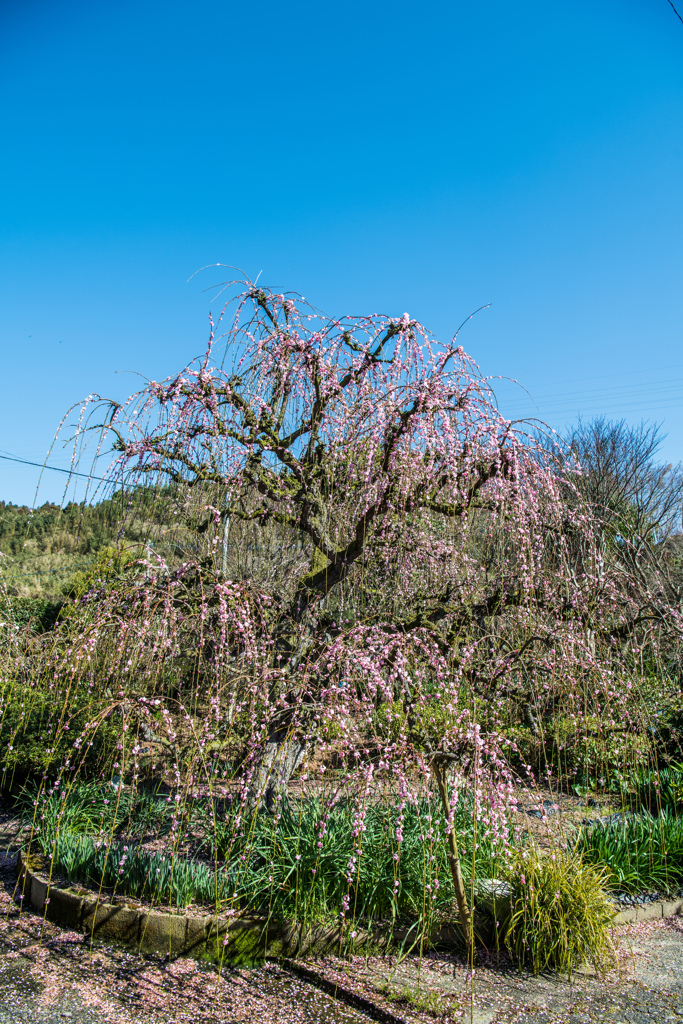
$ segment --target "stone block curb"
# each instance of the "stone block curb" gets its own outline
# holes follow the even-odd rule
[[[338,926],[311,925],[303,926],[290,922],[279,923],[256,917],[230,917],[217,915],[173,914],[125,903],[110,903],[105,896],[98,897],[87,891],[58,887],[41,873],[42,858],[28,857],[20,850],[16,865],[20,888],[26,902],[52,922],[93,937],[137,947],[140,952],[176,956],[192,956],[246,962],[267,958],[280,959],[338,952],[344,941],[343,930]],[[392,941],[402,943],[408,939],[412,929],[391,930],[379,924],[370,931],[361,930],[355,942],[356,947],[388,948]],[[442,925],[433,932],[431,941],[440,946],[458,944],[458,929]]]
[[[106,898],[53,885],[35,866],[29,867],[29,859],[20,850],[16,863],[19,891],[26,902],[52,922],[93,937],[137,947],[140,952],[171,955],[214,956],[224,953],[229,958],[264,957],[272,952],[271,947],[279,937],[279,930],[256,918],[223,918],[213,915],[200,916],[166,913],[128,904],[110,903]]]
[[[275,926],[264,919],[246,918],[230,919],[212,915],[184,915],[165,913],[133,905],[115,904],[82,890],[78,892],[53,885],[39,870],[43,858],[29,858],[20,850],[16,862],[19,892],[32,907],[56,924],[100,938],[135,947],[142,953],[163,953],[174,956],[224,955],[228,959],[261,957],[275,960],[289,971],[343,1003],[361,1010],[372,1019],[385,1024],[407,1024],[403,1019],[375,1004],[363,996],[326,978],[317,971],[295,962],[285,954],[307,949],[321,942],[338,946],[341,936],[341,929],[295,929],[291,925]],[[376,938],[372,933],[366,933],[366,941]]]
[[[72,930],[80,929],[83,913],[84,898],[56,887],[51,887],[45,916],[52,922]],[[36,910],[41,907],[34,905]]]
[[[180,956],[195,956],[247,961],[267,957],[288,958],[314,953],[336,952],[343,938],[339,928],[312,927],[304,929],[287,924],[279,925],[261,918],[231,918],[214,915],[172,914],[128,904],[115,904],[82,890],[76,891],[51,884],[35,864],[31,868],[25,854],[21,850],[16,858],[20,890],[27,903],[53,923],[98,938],[137,947],[140,952]],[[616,913],[612,923],[619,925],[661,919],[683,913],[683,898],[634,907]],[[358,944],[386,945],[391,939],[383,928],[363,935]],[[451,944],[458,939],[453,929],[441,927],[432,937],[437,944]],[[398,932],[392,937],[399,942],[408,936]]]
[[[654,920],[675,916],[681,914],[683,910],[683,898],[672,901],[659,901],[649,904],[635,907],[619,912],[615,915],[613,923],[617,925]]]
[[[136,947],[140,952],[173,956],[191,956],[245,963],[270,958],[278,960],[289,957],[338,952],[343,940],[342,930],[337,926],[298,926],[289,922],[279,923],[256,917],[231,917],[216,915],[174,914],[135,905],[135,901],[111,903],[104,895],[97,896],[85,890],[56,887],[41,871],[43,859],[19,851],[16,864],[20,891],[25,902],[54,923],[96,938]],[[378,927],[370,932],[362,931],[356,941],[357,946],[372,945],[386,948],[392,938],[386,928]],[[394,938],[401,942],[402,933],[396,931]],[[439,932],[434,941],[442,941]]]

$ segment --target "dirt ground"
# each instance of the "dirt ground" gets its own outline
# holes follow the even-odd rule
[[[380,1005],[392,1009],[406,1021],[423,1021],[428,1017],[477,1024],[552,1024],[609,1021],[615,1024],[683,1021],[683,918],[679,917],[618,928],[618,966],[607,978],[599,978],[590,972],[576,974],[571,981],[550,974],[537,977],[521,973],[507,960],[489,961],[471,971],[459,958],[446,954],[426,955],[420,964],[417,958],[393,965],[386,961],[357,958],[351,963],[329,960],[317,967],[326,975],[372,996]]]

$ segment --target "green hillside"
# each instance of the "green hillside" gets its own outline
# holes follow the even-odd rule
[[[49,502],[35,509],[0,500],[0,609],[5,617],[8,613],[19,624],[41,629],[51,625],[66,595],[72,587],[76,574],[84,574],[108,548],[138,546],[149,535],[149,520],[136,500],[136,514],[131,514],[131,500],[120,494],[96,504],[70,503],[63,508]]]

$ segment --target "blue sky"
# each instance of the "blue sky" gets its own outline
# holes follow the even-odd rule
[[[203,290],[220,277],[209,271],[186,282],[199,267],[219,262],[237,265],[277,288],[297,290],[328,313],[408,312],[443,337],[484,302],[493,304],[468,323],[461,340],[486,373],[518,379],[532,396],[501,381],[498,396],[507,416],[538,415],[560,429],[582,414],[663,420],[669,435],[663,454],[675,462],[683,456],[683,27],[666,0],[535,0],[406,4],[351,0],[343,5],[302,2],[248,4],[144,0],[90,3],[17,1],[0,5],[1,252],[0,257],[0,451],[41,461],[65,408],[93,391],[120,399],[137,386],[132,370],[158,379],[177,369],[204,347],[211,299]],[[0,498],[33,504],[38,471],[0,460]],[[38,500],[60,500],[63,478],[45,473]],[[59,450],[51,461],[64,467],[68,456]]]

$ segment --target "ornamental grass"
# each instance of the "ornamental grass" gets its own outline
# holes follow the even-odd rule
[[[533,846],[518,854],[508,876],[512,889],[510,903],[501,902],[500,921],[505,944],[520,965],[528,966],[535,974],[550,969],[570,975],[578,967],[587,964],[602,973],[614,963],[614,947],[610,929],[616,911],[610,897],[609,874],[606,868],[587,863],[574,854],[565,852],[543,853]]]

